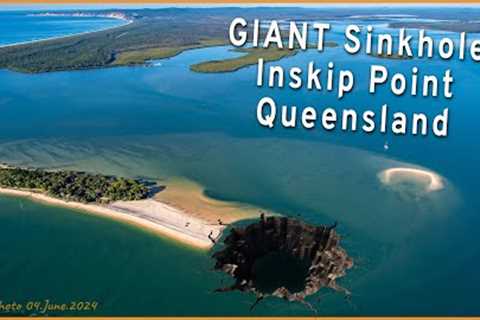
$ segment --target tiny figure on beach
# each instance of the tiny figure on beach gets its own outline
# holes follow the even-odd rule
[[[212,242],[212,243],[216,244],[216,241],[213,236],[213,230],[211,230],[208,236],[208,237]]]

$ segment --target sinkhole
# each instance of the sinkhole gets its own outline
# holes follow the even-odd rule
[[[301,259],[284,252],[278,251],[273,251],[258,259],[254,262],[252,272],[254,277],[253,282],[254,286],[261,292],[272,294],[277,288],[284,287],[292,293],[300,292],[305,288],[305,284],[311,262],[310,259]]]
[[[257,298],[257,302],[266,297],[271,296],[304,303],[307,296],[315,294],[322,288],[329,288],[350,295],[349,291],[339,285],[336,280],[346,275],[346,271],[353,267],[353,261],[340,245],[340,237],[335,230],[336,224],[331,226],[321,225],[311,225],[297,219],[276,216],[266,217],[262,214],[259,221],[250,224],[244,227],[233,227],[223,241],[224,247],[212,255],[215,260],[215,269],[227,273],[234,279],[234,283],[227,287],[217,289],[216,292],[237,291],[254,293]]]

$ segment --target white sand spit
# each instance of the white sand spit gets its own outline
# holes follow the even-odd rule
[[[5,188],[0,188],[0,194],[24,197],[50,204],[83,211],[105,217],[129,223],[149,230],[159,234],[173,238],[183,243],[202,249],[210,249],[213,245],[212,239],[218,239],[225,227],[217,224],[212,224],[206,221],[190,215],[178,209],[153,199],[137,201],[118,201],[108,205],[86,204],[77,202],[67,201],[47,196],[47,195],[27,190],[21,190]]]

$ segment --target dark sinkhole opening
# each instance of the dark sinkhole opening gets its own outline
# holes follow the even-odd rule
[[[226,287],[216,289],[217,293],[236,290],[254,293],[257,299],[252,308],[260,301],[266,297],[272,296],[291,301],[301,302],[314,309],[304,298],[314,294],[325,287],[350,295],[349,291],[337,284],[336,279],[346,276],[346,271],[353,267],[353,262],[346,252],[340,245],[340,237],[335,230],[336,224],[315,226],[296,219],[274,216],[266,217],[262,214],[258,222],[254,222],[244,227],[233,227],[224,241],[224,247],[212,255],[215,260],[215,269],[223,271],[233,277],[234,283]]]
[[[309,259],[301,259],[282,251],[276,251],[268,253],[255,261],[252,272],[254,276],[254,286],[261,292],[269,294],[273,293],[277,288],[284,287],[293,293],[302,291],[305,287],[306,280],[311,262]]]

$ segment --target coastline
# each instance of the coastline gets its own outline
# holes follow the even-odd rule
[[[53,205],[82,211],[137,226],[145,230],[151,231],[158,235],[170,238],[187,245],[203,250],[208,250],[213,247],[214,243],[210,238],[217,239],[220,237],[225,226],[221,225],[214,225],[206,221],[190,215],[181,210],[164,203],[151,199],[136,201],[117,201],[105,206],[93,204],[86,204],[78,202],[71,202],[51,197],[41,193],[37,193],[33,191],[4,188],[0,188],[0,194],[10,196],[27,198],[31,200]]]
[[[38,43],[55,40],[61,39],[90,34],[103,31],[112,30],[116,28],[123,27],[132,24],[135,20],[120,17],[116,16],[101,16],[98,18],[110,19],[123,21],[126,23],[117,26],[111,27],[107,27],[96,30],[87,31],[76,33],[67,34],[63,35],[45,38],[41,39],[24,41],[7,44],[0,45],[0,48],[6,48],[25,45]],[[51,16],[49,15],[36,15],[39,16]],[[91,18],[96,16],[85,16]],[[79,17],[78,15],[74,17]]]

